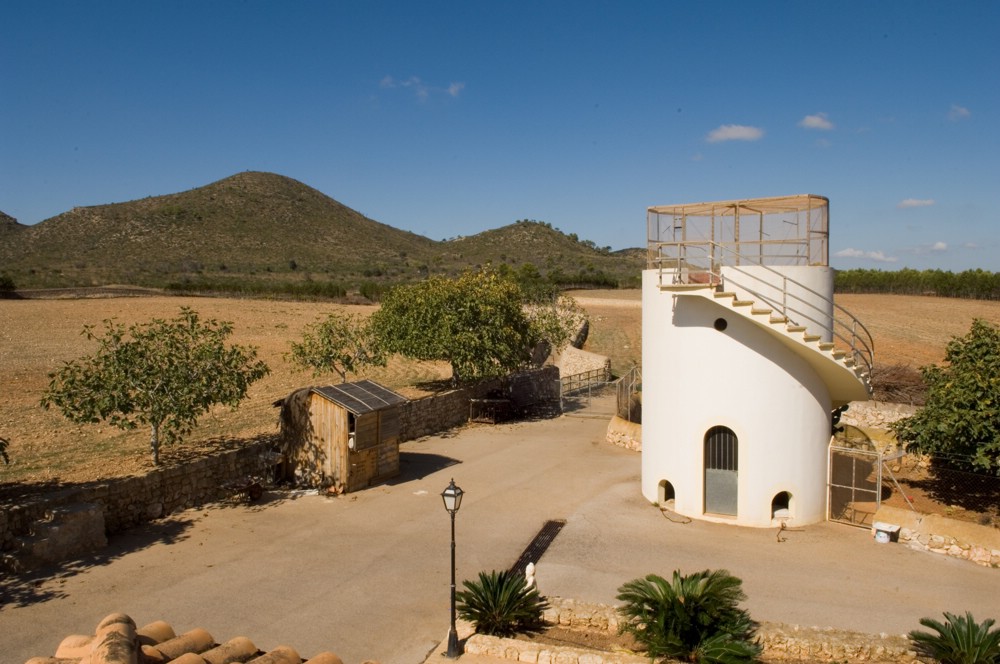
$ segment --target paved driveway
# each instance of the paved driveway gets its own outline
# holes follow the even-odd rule
[[[163,618],[179,632],[203,626],[220,642],[243,634],[265,649],[287,643],[306,656],[330,649],[352,664],[371,659],[387,664],[418,664],[447,635],[449,602],[449,520],[439,495],[452,477],[467,492],[457,519],[459,580],[511,565],[549,518],[568,522],[536,567],[543,594],[611,604],[620,584],[643,574],[722,567],[743,578],[751,612],[756,619],[900,634],[918,626],[919,617],[969,609],[980,619],[996,616],[1000,571],[891,545],[876,545],[865,531],[828,523],[786,533],[779,543],[775,531],[670,521],[639,494],[640,456],[603,443],[606,420],[564,416],[558,419],[492,427],[476,425],[448,435],[407,442],[402,447],[403,474],[395,483],[336,498],[307,495],[277,499],[258,507],[215,507],[182,513],[157,524],[115,538],[101,556],[72,564],[43,580],[7,579],[0,582],[3,598],[0,619],[4,661],[21,662],[32,656],[53,654],[59,641],[69,633],[90,633],[103,616],[120,610],[142,624]]]

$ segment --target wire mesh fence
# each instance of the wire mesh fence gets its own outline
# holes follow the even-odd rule
[[[908,454],[887,464],[887,480],[894,478],[896,483],[882,489],[889,494],[883,500],[883,504],[907,508],[923,514],[934,514],[1000,528],[1000,476],[958,469],[954,466],[971,465],[971,459],[952,456],[937,456]]]

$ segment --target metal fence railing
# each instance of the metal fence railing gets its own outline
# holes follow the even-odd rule
[[[632,366],[627,373],[616,381],[617,389],[617,415],[630,422],[641,422],[641,401],[637,396],[641,391],[642,376],[638,367]]]
[[[609,368],[601,368],[566,376],[560,378],[560,392],[561,396],[570,396],[593,390],[595,388],[602,388],[610,381],[611,377]]]

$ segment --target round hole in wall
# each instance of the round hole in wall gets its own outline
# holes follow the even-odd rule
[[[718,331],[723,331],[727,329],[728,323],[725,318],[717,318],[714,322],[714,328]]]

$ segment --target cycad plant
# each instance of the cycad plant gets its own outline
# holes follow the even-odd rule
[[[511,636],[517,633],[534,631],[541,627],[543,611],[548,607],[547,601],[541,597],[535,587],[528,587],[524,576],[507,571],[479,572],[479,581],[463,581],[464,590],[456,593],[456,608],[462,618],[473,623],[477,633],[499,636]]]
[[[746,598],[742,590],[742,581],[725,570],[705,570],[684,576],[674,570],[671,582],[655,574],[628,582],[619,588],[617,598],[624,605],[619,609],[624,618],[620,631],[632,634],[645,648],[651,659],[667,657],[691,662],[729,664],[752,662],[760,655],[762,648],[754,639],[758,625],[738,604]]]
[[[966,612],[964,617],[945,612],[945,623],[929,618],[922,618],[919,622],[924,626],[932,629],[935,633],[914,630],[909,633],[909,637],[918,653],[931,658],[943,664],[1000,664],[1000,629],[991,629],[996,620],[988,619],[978,624],[970,612]]]

